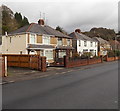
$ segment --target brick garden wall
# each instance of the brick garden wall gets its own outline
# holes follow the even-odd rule
[[[93,64],[102,63],[102,58],[94,59],[77,59],[73,60],[75,59],[71,60],[66,56],[64,56],[64,66],[67,68],[73,67],[77,67],[86,65]]]
[[[106,61],[108,62],[118,60],[120,60],[120,57],[110,57],[106,56]]]

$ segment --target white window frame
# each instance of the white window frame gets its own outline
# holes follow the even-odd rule
[[[44,56],[46,56],[47,58],[47,60],[53,60],[54,56],[53,58],[53,50],[51,49],[45,49],[44,52]],[[46,51],[52,51],[52,57],[50,58],[51,57],[48,58],[46,55]]]
[[[92,48],[93,46],[93,42],[91,40],[90,45]]]
[[[71,40],[69,39],[67,39],[67,46],[70,46],[71,44]]]
[[[37,44],[36,43],[36,34],[30,34],[30,44]],[[32,35],[34,35],[34,43],[33,43],[31,39]]]
[[[57,43],[57,45],[63,45],[62,38],[58,38]],[[59,40],[61,40],[61,43],[59,43]]]
[[[50,43],[50,36],[46,35],[44,35],[42,36],[43,44],[49,45]],[[48,39],[48,43],[46,42],[45,41],[46,37]]]
[[[81,46],[81,40],[79,40],[79,46]]]
[[[84,47],[87,47],[87,41],[84,41]]]

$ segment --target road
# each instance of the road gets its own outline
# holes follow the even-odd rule
[[[86,68],[81,70],[80,68],[71,71],[65,72],[61,72],[61,74],[51,76],[43,78],[36,79],[17,82],[3,85],[3,109],[117,109],[118,107],[118,63],[116,62],[108,62],[106,63],[93,65],[95,66],[93,67]]]

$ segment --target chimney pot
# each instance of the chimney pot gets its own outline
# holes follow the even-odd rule
[[[80,29],[76,29],[75,32],[80,33],[81,33],[81,30]]]
[[[39,25],[43,25],[44,27],[44,20],[43,19],[39,19],[38,23]]]

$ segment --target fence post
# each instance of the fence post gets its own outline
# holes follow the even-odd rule
[[[114,56],[114,61],[116,61],[116,56]]]
[[[91,58],[87,57],[87,63],[89,66],[90,59]]]
[[[68,68],[68,63],[69,61],[67,56],[64,56],[64,67]]]
[[[46,57],[41,57],[41,71],[44,72],[46,71]]]
[[[101,63],[103,63],[103,56],[101,54],[100,58],[101,56]]]
[[[108,61],[108,55],[106,55],[105,58],[106,61]]]

